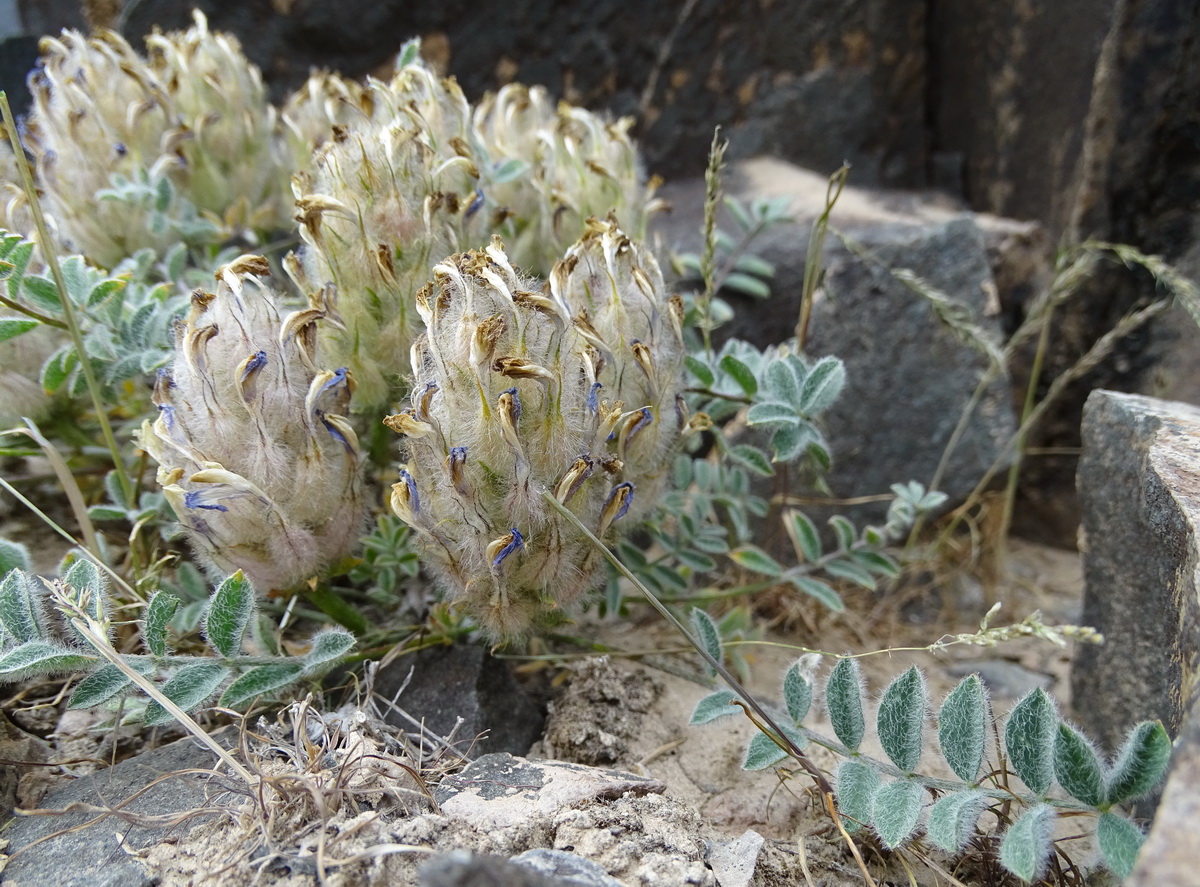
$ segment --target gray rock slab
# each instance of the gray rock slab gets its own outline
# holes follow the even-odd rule
[[[1083,515],[1081,539],[1085,585],[1082,622],[1099,630],[1106,638],[1104,646],[1081,646],[1072,667],[1072,686],[1075,714],[1082,727],[1112,753],[1133,724],[1144,719],[1161,719],[1173,736],[1180,729],[1183,714],[1196,698],[1200,645],[1200,584],[1197,577],[1200,553],[1200,408],[1146,397],[1099,390],[1092,393],[1085,406],[1082,432],[1084,443],[1077,480]]]
[[[450,646],[425,649],[411,656],[402,657],[377,676],[375,690],[383,698],[392,699],[407,679],[407,684],[396,701],[401,708],[440,736],[445,736],[455,729],[458,718],[464,720],[454,736],[460,748],[472,754],[507,752],[524,755],[540,736],[544,720],[539,705],[514,678],[508,666],[477,645],[457,644]],[[411,724],[398,721],[385,711],[385,717],[404,729],[411,729]]]
[[[547,878],[544,874],[500,856],[477,854],[464,850],[455,850],[435,857],[420,867],[418,878],[418,887],[568,887],[567,882]]]
[[[10,858],[0,878],[4,887],[150,887],[159,879],[124,848],[135,851],[162,840],[171,830],[171,826],[152,827],[132,822],[120,815],[100,818],[97,812],[78,810],[61,814],[13,818],[0,833],[8,841]],[[42,801],[42,809],[61,810],[72,804],[118,807],[126,817],[157,818],[164,823],[177,815],[203,808],[219,790],[202,774],[180,772],[192,769],[211,769],[215,756],[189,737],[137,756],[99,773],[81,778],[48,794]],[[203,813],[178,826],[181,834],[202,821]],[[176,774],[147,789],[148,785],[167,774]],[[52,838],[47,836],[70,829]]]
[[[481,829],[506,828],[526,822],[535,817],[547,817],[561,809],[600,799],[616,799],[628,793],[641,795],[665,792],[665,784],[655,779],[625,773],[563,762],[529,760],[502,753],[480,757],[461,772],[443,780],[433,794],[444,816],[464,820]]]

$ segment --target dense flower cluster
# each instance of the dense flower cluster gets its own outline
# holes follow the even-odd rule
[[[158,480],[198,555],[222,576],[241,568],[259,590],[290,589],[350,552],[358,540],[363,508],[359,444],[346,418],[354,383],[347,369],[322,370],[317,363],[316,326],[326,315],[325,292],[310,294],[308,307],[282,316],[277,295],[259,279],[270,271],[262,257],[244,256],[219,269],[217,293],[195,292],[190,313],[178,334],[176,358],[170,370],[161,373],[154,393],[159,418],[142,426],[139,442],[159,464]]]
[[[555,271],[556,284],[547,287],[516,272],[497,238],[486,250],[462,253],[434,266],[434,281],[417,295],[417,306],[427,330],[413,347],[411,407],[385,421],[407,437],[407,460],[391,496],[393,511],[417,531],[427,563],[496,639],[521,635],[538,619],[574,600],[594,584],[599,553],[541,495],[548,490],[597,534],[603,537],[660,478],[686,419],[676,405],[681,383],[681,305],[666,297],[655,260],[628,240],[612,222],[597,223]]]

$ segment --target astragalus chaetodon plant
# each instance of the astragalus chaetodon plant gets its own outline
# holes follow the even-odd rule
[[[682,417],[672,406],[681,378],[658,372],[654,361],[645,363],[672,408],[663,414],[656,398],[626,404],[607,395],[622,391],[621,372],[644,372],[631,358],[626,366],[579,309],[545,291],[540,282],[519,276],[496,238],[486,250],[458,254],[434,267],[434,281],[417,295],[417,305],[428,331],[413,346],[411,408],[385,420],[391,428],[407,436],[407,461],[390,498],[394,512],[417,531],[426,561],[493,639],[520,636],[595,585],[599,554],[541,495],[548,491],[602,538],[626,515],[648,475],[659,476],[670,454],[659,439],[677,437]],[[614,293],[614,298],[628,298],[633,313],[670,311],[656,272],[639,275],[661,288],[648,294]],[[662,340],[679,335],[671,321],[663,319]],[[634,247],[621,236],[624,247],[613,246],[625,261]],[[639,285],[618,275],[609,284]],[[636,396],[645,390],[630,383],[623,388]],[[661,435],[653,426],[667,424],[672,430]]]
[[[359,443],[346,418],[354,382],[346,369],[319,370],[316,355],[316,324],[325,317],[324,293],[311,294],[309,307],[282,317],[277,295],[259,279],[270,271],[263,257],[243,256],[218,270],[216,294],[197,291],[178,337],[174,365],[160,376],[155,393],[159,417],[142,425],[139,444],[159,463],[158,480],[198,555],[219,575],[241,569],[260,591],[291,589],[349,553],[360,535],[363,505]]]

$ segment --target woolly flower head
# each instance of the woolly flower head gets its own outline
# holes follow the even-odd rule
[[[657,441],[643,450],[642,438],[654,441],[659,421],[676,422],[675,411],[660,417],[656,403],[639,401],[631,406],[603,397],[606,378],[611,391],[620,391],[616,359],[604,360],[581,313],[515,272],[497,237],[485,251],[461,253],[435,266],[433,283],[418,294],[417,305],[428,331],[413,346],[411,407],[386,420],[389,427],[407,436],[408,464],[402,468],[391,499],[394,512],[417,531],[427,562],[493,638],[519,636],[541,617],[579,597],[594,584],[600,555],[541,495],[548,490],[599,536],[608,534],[636,500],[646,469],[658,476],[669,455]]]
[[[204,14],[194,10],[194,25],[184,32],[154,33],[146,39],[151,67],[170,98],[174,114],[183,123],[187,136],[179,146],[185,162],[187,196],[199,210],[212,213],[223,221],[227,230],[268,231],[288,227],[291,216],[289,185],[291,158],[280,143],[276,109],[268,102],[259,70],[247,60],[235,36],[210,32]]]
[[[215,243],[240,229],[266,230],[287,225],[291,203],[286,198],[290,159],[279,147],[275,111],[266,100],[258,70],[247,61],[235,39],[209,32],[203,15],[197,12],[191,29],[148,38],[152,58],[146,61],[119,34],[102,30],[89,38],[68,29],[60,39],[44,38],[39,68],[29,77],[35,105],[27,126],[48,208],[66,244],[109,269],[141,247],[163,250],[181,239],[195,243]]]
[[[306,172],[310,177],[314,171],[311,166],[313,153],[332,140],[336,134],[371,117],[372,91],[355,81],[345,78],[336,73],[321,70],[312,72],[304,84],[289,96],[281,110],[281,121],[286,134],[285,145],[291,159],[290,164],[293,170]]]
[[[346,417],[354,382],[346,369],[318,370],[316,360],[316,325],[327,314],[322,293],[311,294],[309,307],[281,316],[278,296],[259,279],[270,270],[262,257],[244,256],[217,271],[217,293],[195,292],[190,313],[178,331],[174,366],[161,374],[154,394],[160,416],[143,424],[139,443],[159,463],[158,480],[197,552],[221,575],[241,569],[260,590],[291,588],[348,554],[358,537],[363,508],[359,445]]]
[[[500,229],[511,241],[510,255],[522,267],[544,273],[583,232],[586,220],[592,216],[603,217],[613,212],[631,236],[641,239],[645,235],[647,219],[661,205],[652,199],[656,184],[646,183],[635,146],[628,134],[633,118],[623,118],[614,122],[565,102],[554,103],[544,88],[510,84],[483,99],[473,115],[477,138],[486,157],[484,176],[489,180],[485,191],[498,216],[506,219]]]
[[[182,163],[176,149],[183,135],[172,112],[170,99],[148,66],[121,36],[105,30],[90,38],[67,29],[60,39],[43,38],[40,67],[29,76],[35,105],[28,121],[29,142],[34,153],[47,211],[54,217],[66,243],[108,268],[139,248],[147,246],[162,250],[175,239],[166,225],[151,225],[157,182],[169,197],[173,188],[168,177]],[[113,183],[132,183],[141,179],[149,190],[147,201],[103,199]]]
[[[335,284],[342,327],[323,331],[324,344],[335,358],[351,367],[360,382],[358,408],[367,410],[385,405],[403,370],[419,321],[413,309],[414,293],[427,278],[431,264],[471,242],[470,229],[478,224],[477,166],[467,138],[470,133],[469,106],[455,82],[438,78],[421,64],[403,66],[389,83],[370,83],[373,117],[338,133],[314,158],[315,177],[298,176],[294,181],[304,249],[304,271],[310,281]]]

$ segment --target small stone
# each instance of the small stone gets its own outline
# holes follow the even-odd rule
[[[553,878],[553,884],[565,887],[622,887],[621,883],[609,875],[601,865],[570,852],[561,850],[537,848],[525,852],[512,858],[511,862]]]
[[[713,843],[708,862],[721,887],[749,887],[753,881],[759,855],[764,843],[764,838],[753,830],[748,830],[736,840]]]

